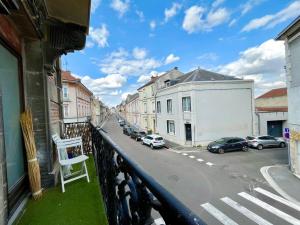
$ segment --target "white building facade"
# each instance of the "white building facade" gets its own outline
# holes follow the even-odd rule
[[[218,74],[203,70],[198,69],[185,75],[175,84],[160,90],[157,94],[156,100],[157,118],[157,132],[166,139],[185,146],[196,146],[200,145],[204,146],[212,141],[222,137],[245,137],[249,135],[253,135],[254,129],[254,95],[253,97],[254,83],[252,80],[242,80],[231,77]]]
[[[286,29],[281,32],[277,38],[277,40],[284,40],[286,48],[286,75],[288,95],[288,122],[291,134],[290,141],[289,151],[290,165],[291,171],[300,177],[300,16],[297,17]]]

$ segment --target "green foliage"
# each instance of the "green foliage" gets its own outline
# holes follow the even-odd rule
[[[84,178],[65,185],[66,192],[62,194],[60,185],[54,188],[47,189],[43,194],[43,199],[36,201],[30,199],[23,214],[15,224],[16,225],[108,225],[98,182],[92,156],[91,155],[87,163],[88,170],[90,177],[90,184]]]

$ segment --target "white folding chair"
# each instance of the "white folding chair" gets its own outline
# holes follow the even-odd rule
[[[76,180],[82,178],[86,177],[88,183],[90,181],[87,169],[86,162],[85,162],[88,158],[88,156],[84,155],[83,152],[82,138],[80,137],[73,138],[67,139],[60,139],[60,137],[56,134],[51,137],[56,145],[60,167],[60,173],[62,189],[62,192],[65,192],[65,188],[64,186],[65,184]],[[71,148],[69,147],[79,147],[80,149],[80,155],[73,158],[68,159],[67,148]],[[74,164],[78,164],[76,163],[80,163],[82,164],[81,171],[79,171],[72,173],[70,171],[70,167]],[[80,175],[78,176],[74,176],[78,174]]]

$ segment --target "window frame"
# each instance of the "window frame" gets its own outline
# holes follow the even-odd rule
[[[69,92],[68,87],[65,83],[63,86],[63,98],[65,99],[69,98]]]
[[[185,112],[191,112],[191,97],[189,96],[184,96],[186,97],[182,97],[182,111]],[[189,99],[189,105],[186,105],[186,101],[184,100],[186,100]],[[185,107],[188,106],[187,108]]]
[[[172,99],[167,99],[167,112],[168,114],[172,114]]]
[[[167,120],[167,133],[170,135],[175,135],[176,132],[175,127],[175,121],[173,120]],[[173,126],[171,126],[172,123]],[[171,129],[172,128],[174,129]]]
[[[161,101],[157,101],[156,104],[157,109],[156,110],[157,113],[161,113]]]

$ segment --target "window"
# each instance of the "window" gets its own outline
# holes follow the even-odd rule
[[[172,113],[172,99],[168,99],[167,102],[167,113]]]
[[[167,120],[167,133],[172,134],[174,135],[175,133],[175,124],[173,120]]]
[[[152,112],[155,113],[155,102],[152,102]]]
[[[157,113],[161,113],[161,102],[159,101],[157,101]]]
[[[144,113],[147,113],[147,103],[144,103]]]
[[[151,94],[153,97],[154,93],[154,86],[151,86]]]
[[[190,112],[191,110],[191,98],[189,97],[183,97],[182,100],[182,108],[184,112]]]
[[[166,80],[165,83],[165,87],[167,87],[171,86],[171,81],[170,80]]]
[[[63,107],[64,111],[64,117],[68,117],[69,115],[69,110],[68,105],[64,105]]]
[[[68,94],[68,88],[65,84],[63,87],[63,96],[64,98],[68,98],[69,97]]]

